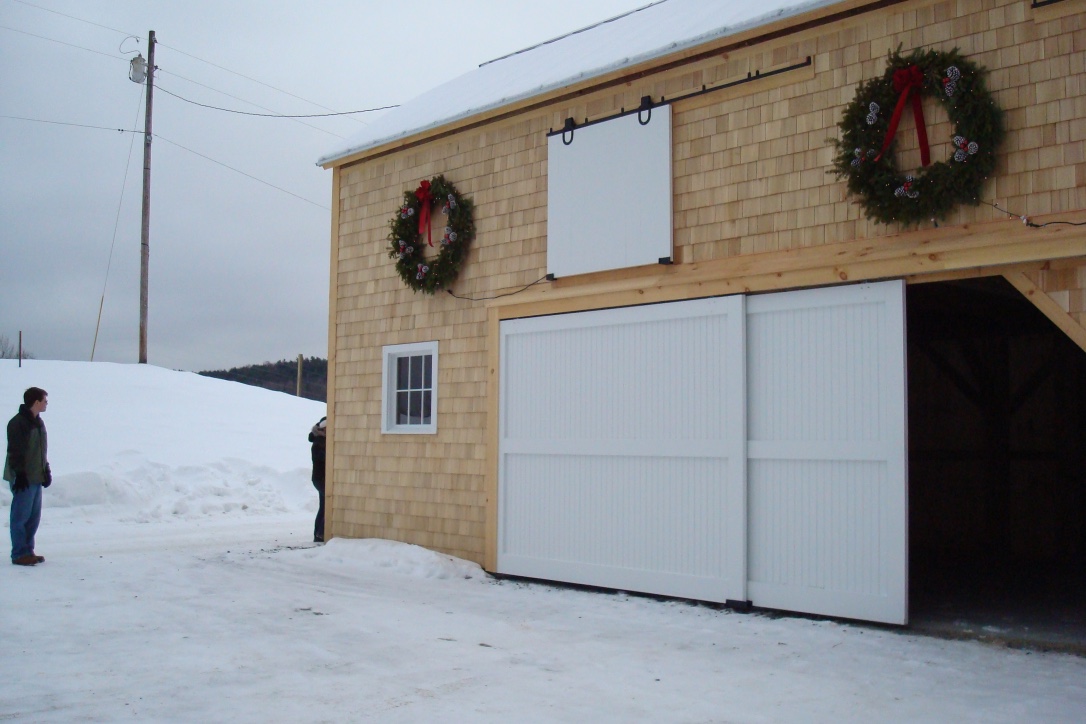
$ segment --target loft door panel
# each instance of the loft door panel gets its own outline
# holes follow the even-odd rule
[[[669,104],[653,108],[647,124],[641,125],[637,113],[576,129],[571,133],[551,135],[548,141],[548,171],[547,272],[559,277],[658,263],[661,258],[672,256],[672,215],[671,110]]]

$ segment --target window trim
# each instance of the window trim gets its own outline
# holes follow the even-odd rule
[[[423,342],[383,346],[382,351],[382,411],[381,428],[383,434],[437,434],[438,386],[438,340]],[[401,357],[431,355],[431,388],[430,423],[417,425],[397,423],[395,414],[397,373],[397,362]]]

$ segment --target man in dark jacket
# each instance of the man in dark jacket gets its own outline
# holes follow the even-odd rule
[[[12,546],[11,558],[14,565],[33,566],[46,560],[34,553],[34,541],[40,518],[42,499],[42,490],[51,484],[52,476],[47,457],[47,437],[45,424],[39,415],[47,409],[47,392],[33,386],[24,392],[24,403],[7,425],[7,451],[2,478],[9,483],[13,496],[10,511],[10,534]]]
[[[325,469],[326,451],[326,417],[322,417],[320,421],[313,426],[308,438],[312,445],[311,455],[313,468],[312,473],[312,482],[318,493],[319,499],[319,505],[315,520],[314,535],[314,542],[324,542]]]

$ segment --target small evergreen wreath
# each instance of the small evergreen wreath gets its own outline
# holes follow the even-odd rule
[[[978,205],[983,183],[996,167],[996,150],[1004,137],[1002,112],[984,85],[984,70],[955,51],[916,50],[904,58],[899,50],[889,55],[885,76],[861,83],[853,101],[847,106],[840,124],[841,140],[834,140],[837,150],[832,173],[846,179],[849,193],[859,196],[867,218],[886,224],[894,222],[907,224],[942,219],[958,204]],[[955,148],[952,159],[927,165],[927,140],[919,104],[922,96],[935,96],[943,105],[954,128],[952,142]],[[895,160],[893,135],[907,99],[912,94],[924,166],[913,175],[900,174]]]
[[[453,184],[440,175],[429,181],[423,180],[415,191],[405,191],[403,202],[391,220],[388,238],[390,245],[388,256],[396,260],[396,270],[406,285],[415,291],[433,295],[437,290],[450,287],[457,277],[470,243],[475,235],[472,200],[461,196]],[[428,260],[425,254],[425,245],[433,246],[431,226],[431,210],[437,206],[446,218],[439,241],[440,251],[436,258]]]

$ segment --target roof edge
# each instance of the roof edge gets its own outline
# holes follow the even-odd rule
[[[315,164],[326,169],[337,168],[405,149],[566,99],[581,96],[631,79],[663,72],[676,66],[697,62],[708,56],[758,44],[851,17],[902,3],[909,0],[844,0],[820,4],[820,0],[814,0],[796,7],[815,6],[762,24],[723,29],[723,34],[713,37],[699,36],[683,46],[624,65],[570,83],[569,79],[504,100],[499,104],[472,109],[423,127],[379,140],[371,144],[321,157]]]

